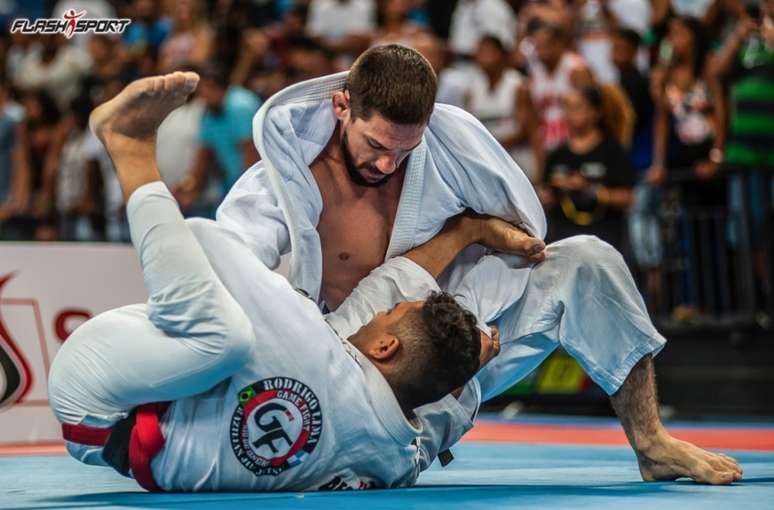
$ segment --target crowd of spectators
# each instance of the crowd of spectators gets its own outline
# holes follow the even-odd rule
[[[677,183],[681,204],[687,207],[739,210],[742,196],[748,197],[754,244],[769,207],[774,161],[774,0],[166,0],[61,0],[57,3],[26,1],[0,15],[7,26],[14,17],[59,17],[66,9],[86,10],[89,17],[119,17],[133,20],[122,35],[22,35],[5,28],[0,37],[0,240],[128,240],[121,196],[106,152],[88,129],[88,111],[138,77],[184,69],[198,70],[203,78],[195,96],[166,119],[158,135],[158,163],[162,176],[188,215],[210,216],[233,182],[258,159],[251,137],[251,118],[264,99],[291,83],[347,69],[360,52],[375,44],[395,42],[414,47],[426,55],[439,77],[438,101],[462,106],[479,118],[531,178],[549,218],[549,241],[580,233],[595,234],[619,248],[644,275],[644,289],[653,303],[660,291],[663,251],[660,218],[665,183]],[[763,250],[756,248],[755,268],[764,283],[768,276]],[[729,168],[750,170],[753,179],[728,179]],[[696,305],[687,293],[684,305]]]

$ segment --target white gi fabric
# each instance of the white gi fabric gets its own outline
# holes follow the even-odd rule
[[[161,422],[166,445],[152,463],[153,478],[164,490],[229,491],[311,490],[322,488],[364,488],[413,485],[420,470],[419,429],[404,416],[386,380],[372,363],[328,325],[316,304],[293,289],[285,278],[271,271],[249,251],[238,237],[208,220],[190,220],[185,223],[169,191],[159,182],[140,187],[130,198],[127,207],[133,241],[140,255],[149,301],[106,312],[85,323],[73,333],[54,360],[49,379],[50,402],[57,418],[64,423],[106,427],[127,416],[131,409],[143,403],[174,400]],[[102,464],[100,449],[67,443],[72,455],[85,463]]]
[[[460,255],[441,282],[441,288],[452,291],[483,321],[498,322],[503,350],[478,377],[467,385],[459,402],[450,397],[416,412],[424,424],[421,445],[431,457],[455,443],[471,426],[481,396],[490,398],[534,369],[561,342],[589,371],[589,375],[609,393],[613,393],[643,354],[658,351],[665,341],[652,325],[637,290],[618,252],[594,237],[582,237],[548,250],[557,253],[543,264],[545,268],[532,274],[528,264],[519,257],[490,258],[475,266],[484,251],[475,246]],[[237,233],[268,267],[277,268],[281,255],[291,253],[289,280],[294,287],[303,289],[314,299],[319,299],[322,265],[321,246],[316,227],[323,206],[320,192],[309,167],[330,139],[336,124],[330,100],[332,92],[343,88],[347,72],[293,85],[269,99],[254,117],[254,141],[264,159],[246,171],[231,190],[216,213],[218,223]],[[468,208],[508,220],[542,239],[546,232],[545,215],[530,183],[513,159],[473,116],[454,106],[437,104],[421,143],[409,156],[402,193],[385,261],[431,239],[449,218]],[[388,291],[383,287],[361,295],[360,302],[338,313],[342,315],[363,306],[367,311],[350,320],[352,325],[361,324],[380,308],[367,302]],[[411,288],[412,278],[397,286],[395,275],[385,287],[405,299],[419,299],[428,287]]]

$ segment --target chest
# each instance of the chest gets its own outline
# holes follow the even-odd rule
[[[493,118],[512,117],[514,109],[516,94],[519,84],[519,78],[510,73],[506,73],[493,86],[486,76],[479,76],[472,82],[470,91],[471,97],[471,108],[478,118],[484,117],[489,119]]]
[[[565,151],[552,162],[548,170],[549,176],[568,176],[572,174],[578,174],[590,181],[602,183],[608,180],[611,169],[611,163],[605,156],[604,151],[594,150],[587,154],[576,154],[569,151]]]
[[[403,169],[380,187],[364,187],[353,184],[345,171],[323,167],[312,170],[316,178],[324,205],[317,228],[320,235],[324,266],[328,267],[341,266],[368,271],[382,262],[389,244],[398,209],[403,180]]]
[[[534,73],[530,89],[531,95],[539,108],[561,108],[561,100],[571,89],[570,75],[571,69],[563,60],[557,68],[551,71],[541,64],[535,66]]]
[[[675,69],[671,77],[671,82],[666,85],[666,98],[673,113],[677,115],[692,111],[703,112],[711,110],[711,100],[706,83],[702,80],[695,80],[690,71],[686,68]]]

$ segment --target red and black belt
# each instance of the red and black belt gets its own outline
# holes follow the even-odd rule
[[[151,466],[151,462],[165,444],[158,419],[168,410],[170,402],[162,402],[142,405],[134,409],[126,419],[120,421],[110,428],[99,428],[82,425],[62,424],[63,438],[70,442],[85,445],[103,447],[102,455],[104,460],[122,474],[129,476],[129,470],[139,485],[149,491],[157,492],[161,491],[153,477]]]

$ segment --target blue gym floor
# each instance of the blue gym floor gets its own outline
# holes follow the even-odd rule
[[[744,480],[731,486],[721,487],[704,486],[687,481],[664,483],[641,482],[633,453],[626,447],[467,442],[454,447],[455,460],[444,469],[437,465],[421,476],[417,488],[339,493],[282,493],[152,494],[142,491],[133,480],[126,479],[111,470],[82,465],[66,456],[34,456],[0,457],[0,508],[38,509],[93,508],[197,508],[218,509],[231,508],[388,509],[437,508],[447,510],[466,509],[539,508],[564,509],[600,508],[706,510],[774,509],[774,452],[726,451],[737,458],[744,467]]]

